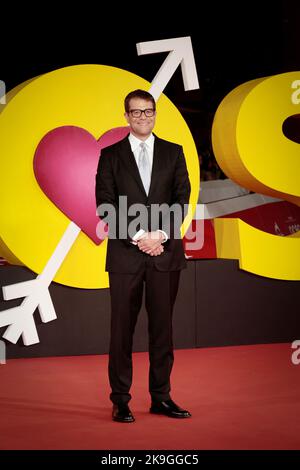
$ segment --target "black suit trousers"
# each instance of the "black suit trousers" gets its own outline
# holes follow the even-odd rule
[[[179,284],[180,270],[172,271],[158,271],[154,264],[154,257],[146,256],[142,268],[136,273],[125,273],[109,272],[111,303],[111,334],[109,356],[109,376],[111,391],[110,399],[114,403],[127,403],[131,399],[130,390],[132,382],[132,352],[133,336],[139,312],[142,306],[143,290],[145,284],[145,304],[148,317],[149,355],[150,364],[149,373],[149,389],[152,399],[162,401],[170,399],[170,376],[174,360],[173,351],[172,328],[172,315]]]

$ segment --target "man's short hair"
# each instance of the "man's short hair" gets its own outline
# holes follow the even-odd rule
[[[143,100],[149,101],[152,103],[154,111],[156,109],[156,105],[154,97],[148,92],[144,90],[138,89],[129,93],[125,98],[124,103],[125,111],[128,113],[130,109],[129,108],[129,104],[131,99],[136,98],[145,99]]]

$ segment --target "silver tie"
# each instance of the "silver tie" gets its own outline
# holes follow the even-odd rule
[[[148,195],[149,189],[150,187],[151,175],[149,157],[147,151],[145,143],[141,143],[140,146],[140,151],[138,159],[138,165],[141,178],[147,195]]]

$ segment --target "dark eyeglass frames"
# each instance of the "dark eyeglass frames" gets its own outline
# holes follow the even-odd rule
[[[155,113],[155,109],[151,108],[143,110],[139,109],[133,109],[128,112],[132,117],[137,118],[141,117],[142,113],[144,113],[146,117],[153,117]]]

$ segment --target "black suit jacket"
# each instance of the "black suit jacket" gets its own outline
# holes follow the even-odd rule
[[[103,149],[99,161],[96,178],[96,200],[98,209],[101,204],[112,204],[116,210],[117,216],[126,227],[126,234],[125,239],[120,239],[119,224],[117,224],[116,236],[113,227],[109,229],[109,236],[106,263],[106,271],[124,273],[135,273],[140,269],[149,255],[144,253],[130,242],[132,235],[141,228],[147,231],[153,231],[159,229],[166,231],[169,237],[168,241],[164,243],[164,252],[160,255],[153,257],[156,269],[163,271],[170,271],[184,269],[186,265],[182,241],[179,234],[178,224],[174,224],[173,211],[166,210],[166,205],[170,206],[175,203],[181,204],[181,223],[186,213],[184,204],[188,205],[190,193],[190,183],[182,146],[166,141],[155,136],[151,182],[148,197],[145,191],[128,137],[117,143]],[[148,227],[143,224],[137,226],[133,233],[128,233],[128,226],[138,215],[128,217],[126,211],[120,211],[119,202],[119,196],[127,196],[128,209],[132,204],[140,203],[146,206],[148,214]],[[164,208],[157,223],[151,222],[151,207],[154,203],[158,205],[164,204]],[[106,217],[101,217],[104,221]]]

